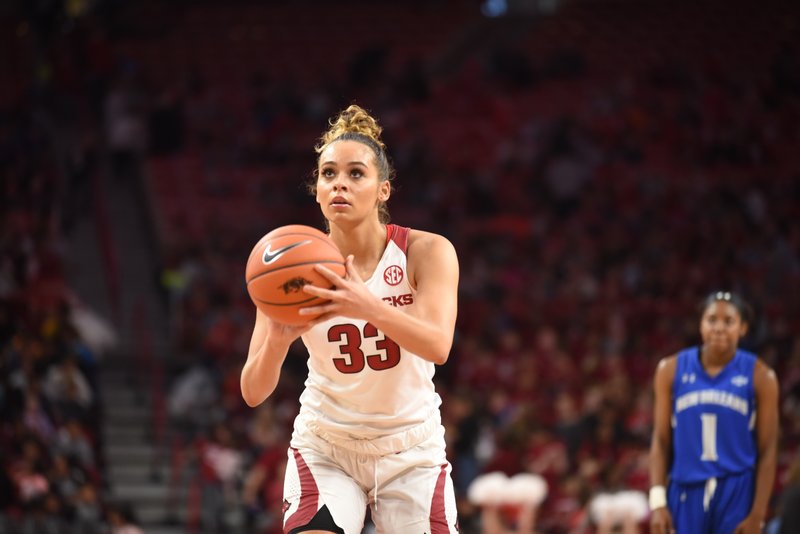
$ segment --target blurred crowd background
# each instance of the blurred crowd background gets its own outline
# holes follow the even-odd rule
[[[274,397],[255,410],[245,406],[238,387],[255,313],[244,286],[245,259],[260,236],[283,223],[325,224],[305,186],[315,166],[314,145],[333,114],[355,102],[378,116],[398,175],[389,208],[395,223],[444,234],[455,244],[461,263],[460,308],[453,354],[434,378],[440,395],[464,534],[481,532],[480,513],[465,497],[473,478],[492,471],[539,474],[549,487],[536,517],[541,533],[595,533],[589,502],[597,493],[647,489],[653,372],[659,359],[698,341],[698,301],[713,289],[736,289],[754,306],[757,316],[744,343],[777,371],[781,388],[779,466],[770,517],[779,513],[781,493],[797,480],[800,425],[800,9],[792,2],[571,0],[323,2],[100,0],[18,0],[0,9],[0,532],[280,532],[282,482],[287,443],[306,372],[303,346],[293,347]]]

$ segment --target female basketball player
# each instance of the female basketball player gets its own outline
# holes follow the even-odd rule
[[[740,297],[730,292],[714,292],[704,301],[700,327],[702,346],[685,349],[660,361],[655,374],[654,427],[651,448],[651,532],[656,533],[701,534],[760,533],[763,525],[775,475],[777,442],[778,388],[774,372],[753,354],[738,348],[738,343],[748,328],[749,309]]]
[[[289,450],[284,495],[284,533],[361,533],[368,504],[379,533],[452,533],[457,531],[454,493],[439,412],[440,399],[433,386],[434,364],[444,364],[452,345],[457,307],[458,261],[452,244],[442,236],[389,224],[386,203],[391,193],[392,169],[375,119],[359,106],[351,106],[339,115],[317,145],[318,165],[314,193],[329,226],[330,235],[346,259],[346,277],[340,277],[324,267],[316,267],[336,289],[305,286],[304,291],[330,301],[305,310],[310,314],[323,313],[304,327],[280,325],[258,311],[248,356],[241,378],[242,393],[248,405],[257,406],[274,391],[289,345],[300,335],[309,352],[309,370]]]

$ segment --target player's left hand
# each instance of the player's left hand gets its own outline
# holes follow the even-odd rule
[[[322,304],[303,308],[298,312],[302,315],[313,314],[322,314],[314,320],[316,324],[337,316],[344,316],[356,319],[368,320],[372,315],[371,309],[382,303],[369,290],[355,268],[353,255],[349,255],[345,261],[346,277],[341,277],[323,265],[316,265],[315,270],[327,278],[335,288],[327,289],[311,285],[304,285],[303,291],[329,301]]]
[[[763,524],[764,524],[763,520],[751,516],[747,516],[741,523],[739,523],[733,532],[733,534],[759,534],[762,532]]]

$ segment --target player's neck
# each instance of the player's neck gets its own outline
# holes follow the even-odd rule
[[[732,350],[717,350],[711,349],[707,346],[703,346],[701,352],[700,357],[701,363],[708,373],[715,374],[719,371],[732,360],[735,354],[736,348],[735,346]]]
[[[349,255],[353,255],[355,264],[359,271],[367,271],[371,274],[381,257],[384,251],[386,243],[386,229],[384,225],[376,221],[375,223],[362,224],[346,228],[331,224],[331,237],[338,247],[345,258]]]

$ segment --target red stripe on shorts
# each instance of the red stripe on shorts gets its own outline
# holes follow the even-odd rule
[[[310,470],[298,450],[292,449],[298,471],[299,478],[301,486],[301,493],[300,502],[297,511],[288,518],[284,527],[284,532],[288,533],[295,528],[303,526],[310,522],[318,511],[318,505],[319,493],[316,483]]]
[[[431,505],[429,523],[430,521],[431,534],[449,534],[450,532],[447,522],[445,507],[445,487],[447,474],[446,471],[447,464],[441,465],[441,470],[438,478],[436,484],[432,499]]]

